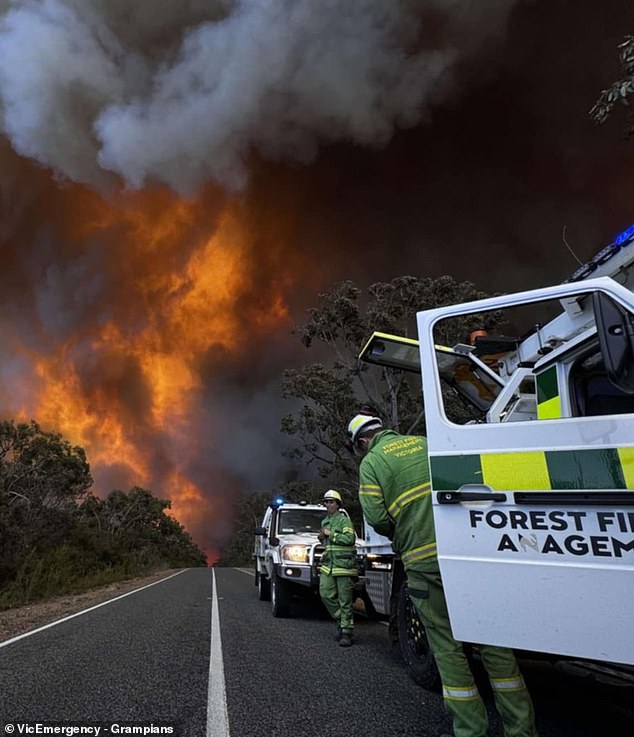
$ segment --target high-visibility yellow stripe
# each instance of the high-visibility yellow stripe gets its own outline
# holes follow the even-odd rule
[[[509,678],[497,679],[491,678],[490,681],[493,689],[506,691],[521,690],[525,688],[525,685],[521,677]]]
[[[531,490],[536,489],[551,490],[551,485],[546,458],[544,451],[532,451],[528,452],[522,452],[491,454],[481,454],[480,458],[483,478],[483,482],[495,489]]]
[[[625,483],[628,489],[634,489],[634,448],[628,447],[626,448],[618,448],[618,455],[621,463],[622,471]]]
[[[335,576],[339,575],[356,576],[358,575],[358,570],[356,569],[339,568],[339,567],[332,568],[328,566],[322,567],[323,575],[331,575]]]
[[[463,701],[474,700],[479,698],[479,693],[474,683],[467,687],[447,686],[443,685],[443,697],[448,700]]]
[[[424,560],[436,556],[436,543],[434,542],[406,551],[401,555],[401,559],[404,564],[420,560]]]
[[[428,494],[430,494],[431,486],[430,482],[408,489],[397,497],[388,508],[388,511],[395,519],[406,505],[415,500],[423,497]]]
[[[379,491],[361,491],[360,489],[359,496],[375,497],[382,498],[383,494]]]
[[[561,418],[562,415],[561,410],[561,401],[559,396],[556,396],[537,405],[537,411],[538,419],[552,419]]]

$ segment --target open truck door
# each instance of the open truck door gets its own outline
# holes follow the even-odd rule
[[[453,631],[456,639],[634,665],[634,396],[629,391],[632,368],[630,327],[634,322],[634,294],[606,277],[417,313],[418,333],[438,553]],[[469,356],[492,372],[483,417],[467,420],[451,413],[445,388],[447,369],[435,340],[445,321],[493,312],[504,312],[503,324],[513,329],[512,341],[498,340],[487,356],[487,340]],[[627,346],[610,347],[620,358],[605,353],[616,322],[625,327]]]

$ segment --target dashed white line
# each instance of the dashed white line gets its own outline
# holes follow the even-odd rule
[[[212,579],[213,585],[211,619],[211,640],[209,666],[207,725],[207,737],[230,737],[226,697],[224,670],[222,651],[217,590],[215,572],[212,568]]]
[[[67,616],[63,618],[20,635],[0,643],[0,649],[20,640],[79,616],[87,613],[106,605],[132,595],[150,587],[168,580],[175,576],[179,575],[189,569],[185,569],[159,580],[96,605],[76,613]]]

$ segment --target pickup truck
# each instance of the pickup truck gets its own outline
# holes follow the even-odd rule
[[[266,510],[261,525],[255,529],[255,544],[254,548],[255,580],[260,600],[271,602],[271,610],[274,617],[285,617],[289,615],[293,593],[303,593],[311,591],[318,594],[319,584],[319,567],[324,548],[318,538],[322,520],[326,515],[325,506],[305,503],[289,503],[277,498]]]
[[[322,521],[328,513],[324,505],[305,502],[289,503],[278,497],[267,507],[260,526],[255,528],[255,540],[253,556],[255,571],[255,581],[260,601],[271,601],[271,610],[274,617],[289,617],[293,596],[299,594],[312,594],[319,597],[319,578],[321,558],[325,548],[318,538]],[[365,593],[362,574],[363,541],[357,537],[357,557],[360,563],[360,578],[355,587],[355,595],[365,600]]]

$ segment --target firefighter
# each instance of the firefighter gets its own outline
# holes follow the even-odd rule
[[[487,737],[489,730],[487,714],[461,643],[455,640],[452,634],[437,557],[426,438],[419,436],[404,436],[384,427],[380,418],[366,414],[358,414],[349,422],[348,433],[353,450],[362,457],[359,472],[359,498],[366,520],[377,532],[389,538],[406,571],[408,591],[422,622],[442,680],[444,702],[452,718],[455,737]],[[479,650],[491,684],[497,709],[503,721],[505,737],[537,737],[532,702],[511,649],[480,644]]]
[[[321,560],[320,583],[320,596],[327,610],[337,624],[337,639],[341,647],[348,647],[352,645],[353,624],[353,590],[354,580],[358,573],[355,544],[356,536],[351,520],[346,513],[341,510],[342,504],[341,495],[335,490],[329,490],[324,494],[323,502],[327,510],[327,516],[322,520],[319,538],[326,546]]]

